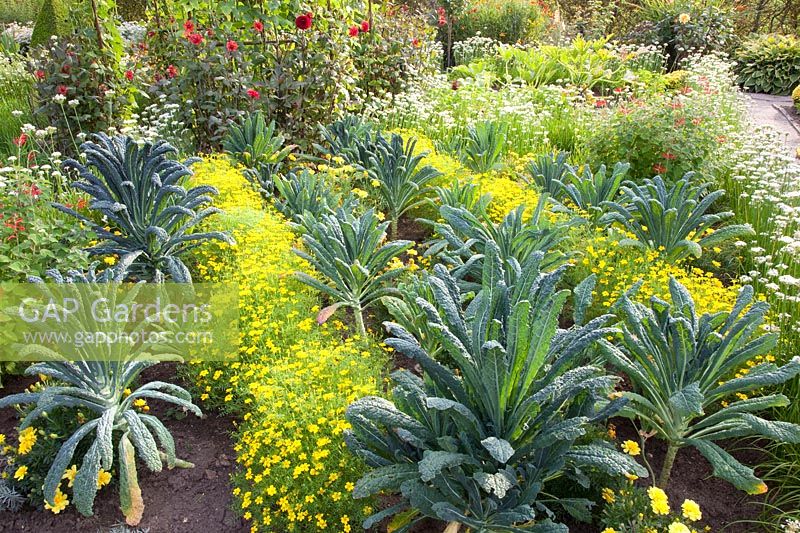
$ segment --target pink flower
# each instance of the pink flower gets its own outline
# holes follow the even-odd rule
[[[595,107],[598,108],[602,108],[606,107],[607,103],[608,102],[604,99],[599,99],[595,101]]]
[[[234,52],[239,49],[238,48],[238,43],[232,40],[228,40],[226,44],[226,48],[230,53]]]
[[[359,33],[359,29],[358,26],[351,26],[348,31],[349,36],[352,37],[357,37]]]
[[[252,88],[251,88],[247,90],[247,96],[254,100],[256,100],[260,98],[260,93],[256,90]]]
[[[60,95],[66,96],[68,92],[68,87],[62,84],[57,87],[57,93]]]
[[[194,32],[195,28],[195,27],[194,23],[190,20],[186,20],[183,25],[184,29],[187,34],[190,34]]]
[[[166,73],[169,78],[174,78],[178,75],[178,71],[176,67],[173,65],[169,65],[166,70]]]
[[[45,77],[45,72],[41,69],[39,69],[35,71],[35,77],[40,80],[43,80]]]
[[[200,45],[203,41],[203,37],[201,34],[197,33],[192,33],[188,35],[188,39],[192,44],[196,45]]]
[[[132,81],[134,77],[134,74],[132,70],[126,70],[124,74],[124,76],[128,81]]]
[[[365,33],[370,31],[370,25],[369,21],[365,20],[361,22],[360,27],[361,32]]]
[[[264,31],[264,27],[263,23],[259,20],[256,20],[253,24],[253,28],[255,31],[260,33]]]

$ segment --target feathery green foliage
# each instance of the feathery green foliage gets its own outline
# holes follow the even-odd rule
[[[800,374],[800,357],[795,357],[787,364],[780,367],[766,360],[738,377],[732,377],[748,361],[770,352],[777,343],[777,334],[756,335],[770,306],[766,302],[753,301],[754,290],[749,286],[743,287],[731,312],[697,315],[691,294],[672,278],[669,287],[673,305],[654,297],[649,306],[635,302],[625,294],[618,305],[622,320],[622,341],[619,347],[603,340],[600,348],[610,363],[627,376],[635,388],[623,395],[632,401],[622,412],[627,416],[636,418],[668,443],[668,451],[659,481],[660,486],[666,487],[676,452],[682,447],[693,446],[712,464],[715,475],[750,493],[762,493],[766,488],[750,469],[740,463],[713,441],[756,435],[767,439],[796,443],[800,442],[800,426],[784,422],[769,421],[753,414],[772,407],[789,405],[789,399],[780,393],[735,400],[738,394],[746,395],[761,388],[780,384]]]
[[[429,279],[433,299],[416,299],[425,312],[443,352],[454,361],[457,372],[436,362],[413,335],[397,324],[385,323],[392,336],[385,343],[419,363],[425,373],[424,380],[405,370],[394,372],[393,401],[365,396],[350,405],[345,415],[353,428],[344,436],[350,449],[375,469],[358,481],[353,493],[357,499],[382,491],[400,493],[402,502],[366,520],[366,528],[395,513],[396,531],[407,531],[422,515],[465,525],[475,532],[504,531],[567,532],[568,528],[547,518],[552,505],[585,510],[592,502],[578,498],[556,499],[547,494],[547,483],[562,476],[586,482],[582,469],[597,468],[611,475],[648,475],[633,459],[600,442],[576,444],[591,423],[609,417],[625,403],[617,400],[598,411],[596,401],[606,395],[617,379],[592,366],[578,366],[585,349],[614,330],[603,326],[611,318],[607,315],[568,330],[558,329],[558,318],[569,292],[555,290],[565,267],[549,273],[540,272],[541,251],[529,256],[515,284],[509,287],[497,247],[487,246],[480,291],[466,308],[455,279],[442,264]]]

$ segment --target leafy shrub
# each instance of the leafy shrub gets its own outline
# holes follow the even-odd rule
[[[711,184],[692,185],[693,174],[688,174],[672,185],[667,185],[660,176],[645,181],[642,187],[628,180],[622,187],[625,203],[609,202],[604,204],[609,212],[603,217],[608,221],[617,222],[636,237],[628,240],[622,244],[657,250],[667,261],[672,262],[690,256],[701,257],[703,248],[741,236],[755,234],[749,225],[730,225],[718,227],[720,222],[733,216],[733,212],[706,213],[717,199],[724,194],[723,190],[706,193]]]
[[[191,282],[191,274],[181,258],[185,252],[210,240],[218,240],[232,242],[227,234],[217,231],[190,233],[191,229],[220,210],[209,205],[216,190],[209,186],[194,187],[188,190],[183,187],[185,178],[192,174],[187,165],[197,160],[188,160],[185,165],[167,158],[176,150],[164,142],[146,143],[141,148],[130,138],[98,134],[95,142],[84,143],[81,148],[86,155],[87,165],[68,159],[64,167],[75,169],[81,178],[70,185],[90,195],[89,209],[97,211],[105,217],[109,226],[101,226],[86,215],[62,204],[55,204],[56,208],[89,225],[103,242],[87,249],[90,255],[119,255],[122,261],[135,256],[129,272],[136,278],[163,282],[166,273],[176,282]],[[92,172],[91,167],[97,170],[99,177]]]
[[[69,36],[49,41],[46,45],[32,52],[39,106],[36,112],[47,124],[57,127],[60,151],[74,154],[78,152],[79,134],[106,131],[112,127],[120,125],[131,95],[131,83],[125,80],[113,51],[109,46],[99,50],[95,40],[87,33],[78,32]]]
[[[412,246],[411,241],[392,241],[382,245],[389,222],[379,223],[373,209],[357,218],[339,208],[335,213],[323,214],[320,218],[302,222],[308,231],[303,236],[303,241],[310,253],[297,249],[295,253],[310,263],[322,277],[324,282],[300,271],[296,274],[300,280],[332,298],[334,303],[320,313],[319,320],[323,321],[338,308],[343,306],[353,309],[358,334],[367,335],[362,313],[384,296],[396,294],[396,289],[384,285],[402,273],[401,269],[388,267],[391,260]],[[307,212],[302,218],[311,216]]]
[[[560,477],[572,477],[573,468],[598,468],[611,475],[633,474],[647,475],[632,459],[600,443],[575,444],[592,422],[609,416],[622,405],[616,402],[603,411],[595,411],[594,404],[616,380],[597,368],[580,366],[577,360],[587,346],[613,330],[602,327],[608,316],[569,330],[558,330],[558,316],[568,292],[554,290],[564,270],[540,274],[541,253],[528,258],[514,286],[507,286],[496,248],[488,247],[480,292],[466,310],[455,279],[439,264],[429,280],[434,301],[417,300],[425,310],[443,350],[455,361],[456,372],[435,362],[412,335],[397,324],[386,323],[392,336],[385,343],[418,362],[425,372],[425,381],[405,369],[394,373],[393,402],[372,396],[359,399],[348,407],[347,417],[353,429],[344,436],[351,450],[374,469],[357,482],[352,495],[358,498],[384,491],[401,493],[401,502],[365,521],[366,529],[388,516],[400,513],[394,524],[405,526],[425,516],[463,524],[475,530],[506,529],[520,523],[536,520],[538,526],[561,532],[567,529],[551,524],[544,509],[560,503],[557,499],[547,501],[544,484]],[[585,508],[591,502],[574,498],[566,507]]]
[[[601,340],[603,351],[611,364],[624,373],[634,386],[634,392],[621,393],[632,401],[623,414],[636,418],[669,444],[658,483],[661,488],[666,487],[677,451],[684,446],[693,446],[711,463],[715,475],[750,493],[763,493],[768,489],[754,473],[713,442],[722,439],[755,435],[775,441],[800,442],[800,426],[782,422],[772,422],[752,414],[771,407],[790,405],[789,399],[780,394],[748,397],[749,392],[787,381],[800,373],[800,358],[796,357],[781,368],[770,362],[756,364],[737,377],[730,377],[749,361],[769,353],[777,344],[777,334],[756,335],[769,307],[765,302],[753,302],[753,289],[749,286],[743,287],[731,312],[697,315],[692,297],[683,286],[671,279],[670,286],[672,304],[653,298],[648,306],[633,302],[624,295],[619,306],[622,316],[622,342],[620,348]],[[728,404],[731,396],[739,399]]]
[[[800,81],[800,39],[790,35],[784,35],[767,34],[752,37],[744,42],[736,52],[738,81],[746,89],[754,92],[781,95],[788,95]]]
[[[363,464],[349,453],[340,436],[348,426],[344,418],[345,407],[359,396],[378,393],[382,388],[386,356],[375,343],[341,339],[348,327],[333,318],[318,326],[313,319],[319,308],[319,294],[291,274],[307,265],[291,251],[298,238],[270,206],[263,210],[259,196],[249,187],[240,170],[234,169],[227,158],[210,157],[194,166],[193,183],[213,185],[219,189],[218,202],[225,212],[213,221],[230,230],[238,243],[234,248],[221,241],[194,250],[198,282],[236,281],[240,287],[239,310],[243,334],[238,353],[231,353],[231,362],[192,362],[187,366],[199,400],[241,417],[234,438],[238,468],[232,480],[236,508],[256,531],[324,530],[335,527],[347,528],[371,514],[374,502],[354,501],[349,495],[353,484],[365,471]]]
[[[461,12],[455,14],[452,23],[452,38],[453,42],[463,41],[471,37],[481,36],[505,43],[532,42],[544,33],[546,24],[541,8],[537,3],[520,0],[502,2],[495,0],[482,0],[477,2],[469,2]]]
[[[87,436],[95,434],[94,440],[85,453],[73,481],[73,501],[78,511],[91,517],[99,482],[100,470],[111,472],[114,459],[114,449],[118,449],[118,466],[120,505],[128,524],[137,525],[142,517],[144,505],[137,479],[135,453],[152,472],[162,471],[164,461],[169,468],[194,466],[176,458],[175,441],[158,417],[138,412],[134,407],[137,400],[155,399],[174,404],[201,417],[201,412],[191,401],[191,395],[180,386],[158,381],[149,382],[130,392],[131,388],[143,370],[156,362],[137,359],[136,354],[114,355],[118,348],[107,344],[104,355],[93,361],[60,361],[56,359],[31,365],[25,372],[29,375],[43,375],[66,384],[49,383],[39,392],[13,394],[0,399],[0,407],[22,404],[36,405],[26,415],[19,427],[20,432],[31,429],[31,424],[45,413],[58,408],[81,408],[92,414],[62,445],[53,459],[44,482],[44,500],[50,507],[57,507],[65,498],[61,490],[61,482],[73,459],[76,449]],[[120,273],[108,268],[100,278],[91,270],[88,275],[71,275],[65,278],[57,273],[52,274],[57,283],[103,283],[122,280],[127,263],[123,263]],[[92,317],[79,318],[82,327],[92,328]],[[54,295],[41,283],[44,294]],[[91,293],[109,296],[101,290]]]
[[[285,138],[276,132],[274,120],[268,124],[262,113],[258,111],[245,118],[242,124],[232,125],[222,143],[223,149],[237,162],[246,168],[245,176],[256,186],[261,194],[266,198],[271,197],[274,185],[273,177],[282,167],[284,161],[295,146],[284,146]]]
[[[669,2],[662,0],[647,0],[643,3],[639,15],[641,22],[631,33],[632,37],[647,44],[657,44],[663,47],[668,57],[667,66],[669,71],[678,68],[681,62],[691,54],[725,50],[733,43],[734,37],[731,15],[719,2],[706,3],[684,0]]]

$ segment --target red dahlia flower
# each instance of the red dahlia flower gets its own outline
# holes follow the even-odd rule
[[[124,74],[124,76],[128,81],[132,81],[134,77],[134,74],[132,70],[126,70]]]
[[[655,164],[653,167],[653,171],[658,174],[662,174],[666,172],[666,167],[660,164]]]
[[[59,85],[57,88],[57,93],[60,95],[66,96],[68,92],[68,90],[67,86],[63,85]]]
[[[185,31],[190,34],[194,32],[195,28],[195,27],[194,23],[190,20],[186,20],[183,26]]]
[[[359,30],[358,26],[353,26],[349,28],[348,33],[350,37],[354,37],[358,36],[359,32]]]
[[[417,47],[421,46],[419,45],[421,44],[419,39],[418,38],[414,38],[411,42],[412,46]]]
[[[256,32],[260,32],[259,33],[264,31],[264,26],[263,24],[260,20],[256,20],[253,24],[253,28]]]
[[[201,44],[203,40],[203,36],[201,34],[197,33],[193,33],[188,36],[188,40],[193,44],[195,45],[199,45]]]
[[[247,94],[251,99],[256,100],[260,98],[260,93],[256,90],[252,88],[247,90]]]
[[[27,142],[28,138],[28,137],[24,132],[17,137],[13,139],[13,142],[16,146],[21,147]]]
[[[45,73],[43,70],[39,69],[35,71],[35,77],[40,80],[43,80],[45,77]]]
[[[178,75],[178,71],[176,67],[173,65],[169,65],[167,68],[166,73],[169,78],[174,78]]]
[[[313,15],[306,13],[308,14],[302,14],[296,17],[295,22],[296,27],[300,30],[304,31],[310,29],[312,25],[312,21]]]
[[[226,48],[230,53],[234,52],[239,49],[238,48],[238,43],[232,40],[228,40],[226,44]]]
[[[369,21],[365,20],[361,22],[360,27],[361,32],[365,32],[363,33],[369,32],[370,28],[370,24]]]

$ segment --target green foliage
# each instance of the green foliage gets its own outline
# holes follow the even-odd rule
[[[349,406],[346,415],[353,429],[344,436],[350,449],[375,469],[358,481],[352,494],[358,499],[382,491],[400,493],[400,503],[366,520],[365,529],[389,515],[398,514],[393,523],[404,531],[423,515],[464,525],[476,531],[568,531],[567,527],[550,522],[552,507],[560,504],[567,512],[584,513],[591,502],[580,498],[550,498],[547,484],[560,477],[587,484],[583,468],[597,468],[613,476],[628,473],[647,475],[632,459],[599,442],[576,444],[593,422],[610,416],[623,405],[616,401],[599,412],[594,405],[617,380],[598,368],[578,365],[585,348],[613,330],[603,327],[609,317],[602,317],[580,327],[559,331],[557,319],[569,292],[555,290],[565,268],[546,274],[539,270],[542,253],[530,255],[514,285],[508,287],[496,248],[488,247],[480,291],[466,309],[456,281],[443,265],[437,265],[428,281],[433,295],[430,301],[419,298],[416,303],[424,309],[443,351],[454,361],[455,370],[440,365],[420,346],[420,341],[398,324],[385,323],[392,336],[384,342],[421,365],[425,374],[424,380],[404,369],[393,374],[392,401],[374,397],[361,398]]]
[[[8,480],[4,479],[0,479],[0,511],[9,512],[16,512],[20,510],[25,500],[25,498],[15,490]]]
[[[794,89],[792,93],[792,99],[796,109],[800,112],[800,85],[797,85]]]
[[[203,186],[186,189],[183,185],[186,177],[192,174],[187,166],[197,160],[190,160],[183,164],[167,158],[176,151],[166,142],[146,143],[141,147],[129,137],[109,137],[104,134],[97,134],[95,142],[84,143],[81,148],[88,158],[86,166],[74,160],[65,161],[65,166],[76,170],[81,178],[70,185],[92,197],[89,208],[103,215],[109,225],[104,227],[72,208],[59,204],[55,207],[85,223],[92,228],[103,242],[87,249],[90,255],[119,255],[124,262],[129,257],[136,257],[129,271],[135,278],[161,282],[167,274],[176,282],[191,282],[191,275],[180,255],[213,239],[233,243],[227,234],[215,231],[191,234],[191,229],[220,210],[210,206],[216,191],[213,187]],[[99,177],[92,172],[91,167],[99,173]]]
[[[703,248],[745,235],[755,235],[749,225],[729,225],[719,228],[719,223],[733,216],[731,212],[706,213],[715,201],[724,194],[723,189],[708,193],[709,183],[693,186],[693,174],[688,174],[670,186],[659,176],[644,181],[643,187],[628,180],[621,188],[625,198],[624,203],[610,202],[603,204],[609,211],[600,222],[618,222],[629,232],[635,235],[637,239],[624,239],[621,244],[644,249],[658,250],[667,261],[674,262],[689,256],[701,257]]]
[[[62,0],[43,0],[36,19],[31,37],[31,46],[36,46],[47,45],[52,35],[53,36],[63,35],[67,30],[68,8],[70,7]]]
[[[800,83],[800,39],[792,35],[785,35],[767,34],[755,36],[743,42],[736,52],[738,82],[746,89],[754,92],[781,95],[789,95],[793,88]]]
[[[715,475],[750,493],[763,493],[767,488],[750,470],[713,442],[718,440],[756,435],[767,439],[800,443],[800,426],[784,422],[769,421],[752,414],[773,407],[789,405],[789,399],[781,394],[747,397],[753,391],[783,383],[800,373],[800,358],[795,357],[783,367],[764,361],[733,377],[745,364],[769,353],[777,345],[777,334],[757,335],[770,305],[753,300],[754,290],[749,286],[742,288],[732,311],[697,316],[693,299],[685,287],[672,279],[669,286],[673,305],[653,297],[649,306],[634,302],[625,294],[618,305],[622,320],[622,339],[620,348],[602,340],[602,349],[609,362],[626,375],[634,386],[634,391],[622,393],[632,401],[623,413],[638,419],[668,443],[670,447],[659,482],[662,487],[666,485],[677,448],[693,446],[713,465]],[[733,397],[740,397],[738,401],[726,402]]]
[[[567,257],[555,248],[564,238],[568,226],[547,223],[542,216],[546,198],[541,196],[530,220],[525,217],[526,206],[522,205],[508,213],[500,223],[493,223],[486,211],[470,212],[463,208],[444,205],[439,210],[443,222],[431,222],[438,239],[431,243],[425,256],[433,256],[446,265],[465,291],[479,289],[481,272],[484,268],[485,258],[490,249],[495,249],[503,266],[503,273],[508,276],[506,283],[512,286],[520,272],[520,265],[526,264],[530,256],[536,253],[543,253],[542,268],[549,269],[564,263]]]
[[[452,22],[452,38],[454,42],[462,41],[478,35],[505,43],[532,42],[544,34],[546,30],[546,20],[538,4],[524,0],[501,1],[497,0],[489,0],[476,3],[467,2],[463,10],[455,15]]]
[[[561,198],[562,186],[568,173],[574,173],[575,170],[567,161],[569,154],[565,152],[555,152],[547,154],[542,154],[528,164],[526,170],[528,175],[524,177],[529,183],[533,183],[541,190],[557,198]]]
[[[0,399],[0,407],[22,404],[34,406],[20,423],[19,430],[27,428],[46,413],[58,408],[81,409],[92,414],[63,444],[53,458],[43,485],[44,500],[52,505],[66,470],[72,463],[76,450],[87,437],[94,436],[74,479],[72,502],[81,514],[91,517],[98,486],[98,476],[101,468],[107,472],[113,468],[115,446],[119,448],[118,461],[120,504],[129,524],[136,525],[141,520],[144,505],[136,478],[136,465],[133,456],[134,450],[151,471],[161,471],[165,462],[168,468],[193,466],[176,458],[175,443],[169,431],[157,417],[134,410],[134,401],[152,399],[168,402],[201,416],[200,410],[192,403],[190,394],[179,386],[159,381],[150,382],[127,394],[143,370],[156,362],[137,359],[127,346],[110,344],[97,349],[104,351],[93,360],[65,361],[53,356],[46,362],[33,364],[25,372],[29,375],[45,375],[52,379],[41,391],[13,394]],[[124,262],[119,272],[108,268],[100,279],[91,271],[87,276],[77,273],[64,277],[55,271],[52,276],[56,282],[64,284],[100,283],[87,289],[97,297],[108,298],[109,305],[116,305],[116,291],[107,282],[120,280],[130,262]],[[93,329],[92,316],[74,317],[87,331]],[[43,294],[55,294],[38,278]],[[39,353],[35,345],[25,346],[24,351]],[[72,289],[80,297],[77,287]]]
[[[232,125],[222,143],[222,147],[235,162],[246,167],[245,175],[258,189],[265,198],[271,197],[274,185],[273,180],[275,175],[282,167],[290,152],[294,149],[293,145],[284,146],[285,138],[277,132],[274,121],[267,124],[263,113],[258,111],[248,116],[241,124]]]
[[[558,185],[561,189],[557,197],[568,200],[571,205],[579,210],[578,216],[586,216],[593,225],[598,224],[600,218],[606,211],[603,203],[613,201],[617,197],[623,180],[627,175],[630,165],[626,163],[618,162],[614,167],[611,174],[607,176],[605,165],[601,165],[597,171],[593,173],[589,165],[585,165],[580,176],[575,171],[571,171],[565,181],[558,180]]]
[[[336,209],[341,201],[343,210],[351,213],[358,201],[352,195],[348,195],[342,202],[340,195],[334,192],[322,173],[310,173],[305,170],[300,173],[290,173],[285,177],[277,176],[274,185],[278,195],[274,199],[274,205],[279,212],[301,229],[302,223],[307,222],[313,225],[322,214]],[[308,213],[308,217],[302,216]],[[305,228],[309,230],[313,228]]]
[[[322,279],[318,279],[301,272],[296,274],[301,281],[329,296],[334,303],[321,311],[317,320],[323,322],[341,306],[353,309],[358,332],[364,337],[366,333],[363,317],[363,311],[384,297],[397,294],[397,290],[384,285],[402,273],[402,269],[389,266],[392,260],[411,247],[411,241],[393,241],[383,244],[389,222],[380,223],[372,209],[357,218],[342,208],[333,213],[325,213],[317,218],[306,212],[301,218],[301,223],[308,231],[303,236],[303,242],[308,251],[294,249],[295,253],[313,266]]]
[[[484,173],[493,170],[498,170],[502,167],[506,138],[506,125],[489,121],[481,121],[468,127],[465,138],[460,139],[458,154],[463,165],[472,171],[478,173]]]
[[[477,215],[485,213],[491,199],[490,195],[482,193],[479,185],[466,181],[463,183],[456,179],[447,187],[436,187],[435,190],[438,197],[437,202],[439,206],[448,206],[454,208],[462,208],[471,213]]]
[[[641,23],[631,32],[631,36],[643,43],[663,46],[668,57],[667,64],[668,70],[679,68],[681,62],[692,53],[706,53],[725,50],[734,42],[733,23],[729,9],[720,1],[700,2],[689,0],[647,0],[641,4],[639,15]]]
[[[373,135],[367,132],[363,140],[355,140],[355,148],[358,154],[348,153],[340,154],[349,162],[354,164],[365,171],[380,199],[382,207],[386,209],[391,223],[391,238],[395,239],[397,235],[399,219],[406,212],[424,203],[427,197],[433,190],[429,184],[442,174],[430,165],[420,166],[428,153],[415,154],[416,139],[403,140],[402,136],[394,133],[388,139],[378,132]]]
[[[338,156],[351,163],[359,162],[359,158],[365,157],[359,152],[358,143],[364,140],[373,130],[372,124],[364,120],[361,116],[349,114],[327,125],[319,127],[319,134],[325,144],[314,144],[315,149],[323,154],[331,156]]]

